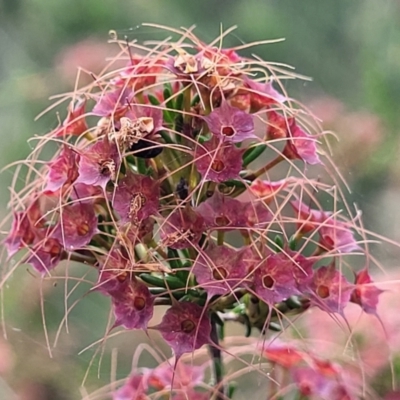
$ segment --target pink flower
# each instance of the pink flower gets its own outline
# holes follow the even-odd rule
[[[49,163],[49,170],[47,182],[45,189],[45,191],[51,192],[55,192],[64,186],[68,186],[75,182],[79,175],[78,170],[79,155],[70,147],[65,145],[63,149],[59,155],[56,159]]]
[[[155,84],[158,75],[162,72],[162,68],[163,64],[162,60],[157,60],[157,61],[144,57],[140,55],[134,54],[129,63],[119,74],[116,78],[111,81],[115,86],[130,87],[136,91],[144,87]]]
[[[298,219],[297,224],[299,231],[304,234],[314,230],[317,230],[319,234],[319,244],[322,249],[326,251],[336,251],[340,253],[346,253],[357,250],[361,250],[355,239],[352,232],[345,223],[334,218],[331,212],[329,212],[313,209],[298,200],[295,200],[290,202],[297,214],[296,218]]]
[[[125,177],[119,181],[115,191],[110,196],[112,200],[112,205],[119,215],[123,223],[130,221],[136,223],[158,213],[159,203],[159,183],[148,176],[130,173],[128,173]]]
[[[348,253],[354,251],[361,250],[360,246],[357,243],[354,238],[353,234],[346,224],[340,221],[335,220],[332,216],[323,222],[318,231],[320,236],[319,244],[321,248],[327,251],[336,251],[340,253]]]
[[[17,253],[19,249],[31,245],[34,241],[36,237],[35,230],[26,212],[19,212],[14,214],[14,216],[11,230],[10,231],[4,242],[7,249],[8,255],[10,257]]]
[[[353,302],[360,305],[364,311],[370,314],[377,314],[377,306],[379,302],[379,296],[384,292],[374,285],[367,268],[365,268],[357,273],[355,279],[355,286],[353,291],[351,295],[351,302]]]
[[[145,388],[146,390],[145,380],[145,376],[137,374],[132,374],[121,388],[116,391],[113,395],[113,400],[147,400],[150,398],[146,395]]]
[[[217,294],[222,295],[232,292],[236,288],[244,285],[244,280],[247,273],[247,264],[244,259],[245,252],[235,250],[226,246],[217,246],[210,243],[206,250],[202,251],[193,265],[192,270],[200,287],[204,289],[208,294],[209,298]]]
[[[349,302],[353,287],[340,272],[336,270],[334,264],[318,268],[314,273],[313,280],[311,284],[312,295],[311,299],[311,303],[317,306],[326,312],[342,314],[344,309]]]
[[[20,249],[31,245],[38,239],[42,238],[40,232],[44,227],[47,232],[46,224],[41,211],[40,204],[41,196],[35,198],[27,208],[26,211],[18,212],[14,213],[14,216],[11,229],[8,235],[4,241],[9,257],[13,256]]]
[[[52,236],[60,241],[67,250],[74,250],[82,248],[90,242],[94,235],[98,233],[97,224],[97,218],[92,205],[88,203],[73,203],[75,204],[65,206],[61,209],[60,220],[53,233]]]
[[[149,373],[148,384],[158,390],[170,389],[171,385],[175,389],[187,390],[196,386],[202,383],[205,377],[205,371],[206,365],[196,366],[184,363],[179,360],[174,366],[167,362],[160,365]]]
[[[197,212],[188,206],[187,207],[178,209],[171,214],[170,215],[161,228],[161,239],[165,245],[174,249],[182,249],[189,248],[196,245],[199,241],[205,229],[203,217]]]
[[[215,228],[222,229],[226,231],[236,229],[240,226],[244,226],[245,220],[241,212],[243,205],[239,200],[224,195],[217,190],[214,191],[213,195],[199,205],[196,210],[204,219],[207,228]]]
[[[118,292],[114,291],[112,293],[112,301],[115,318],[114,327],[122,325],[125,329],[141,329],[146,330],[148,323],[153,316],[154,304],[154,298],[150,293],[146,285],[138,280],[134,279],[135,280],[125,280],[123,285],[120,286],[120,290]]]
[[[41,241],[34,245],[32,249],[29,250],[29,256],[26,261],[26,262],[31,264],[36,271],[43,275],[47,273],[56,267],[60,261],[63,253],[63,249],[60,243],[57,239],[51,237],[45,236]]]
[[[189,400],[187,399],[194,400],[208,400],[212,397],[209,396],[212,396],[211,393],[203,392],[197,392],[193,390],[189,389],[190,390],[182,392],[174,395],[173,396],[171,400]]]
[[[180,358],[182,354],[192,352],[197,349],[210,342],[211,325],[208,317],[204,312],[204,308],[194,303],[186,302],[177,303],[167,310],[160,324],[153,328],[159,330],[163,338],[170,346],[173,350],[176,358]]]
[[[132,280],[133,264],[129,259],[122,255],[121,250],[113,249],[108,255],[104,256],[100,259],[99,275],[97,283],[95,288],[105,294],[112,296],[114,293],[118,294],[121,290],[127,281]]]
[[[270,204],[276,197],[279,192],[286,187],[288,183],[286,179],[282,180],[273,182],[266,180],[257,179],[252,182],[250,186],[250,190],[257,198],[261,200],[266,204]]]
[[[186,78],[189,79],[192,77],[198,77],[203,74],[205,74],[207,70],[211,65],[211,61],[208,59],[201,53],[194,55],[182,51],[175,57],[169,57],[165,64],[165,68],[178,77],[184,79]]]
[[[265,83],[258,82],[253,80],[246,76],[243,79],[245,85],[249,90],[251,102],[251,111],[255,112],[274,104],[281,104],[288,100],[286,97],[273,88],[273,84],[272,81]]]
[[[194,156],[194,162],[198,171],[202,176],[204,180],[208,180],[220,183],[232,179],[239,179],[239,174],[242,168],[242,157],[244,150],[236,148],[232,143],[220,144],[215,144],[215,141],[211,140],[201,145],[197,145]]]
[[[203,117],[207,124],[212,134],[219,138],[222,141],[236,143],[241,142],[246,139],[252,139],[257,138],[254,132],[254,123],[253,116],[235,107],[230,106],[228,102],[223,101],[220,107],[216,108],[207,116]]]
[[[249,202],[243,203],[242,207],[243,207],[241,212],[245,222],[244,227],[255,229],[259,229],[265,226],[270,222],[272,218],[272,214],[264,203],[259,201],[251,201]]]
[[[76,182],[79,183],[83,183],[87,185],[100,186],[104,190],[109,180],[114,180],[120,164],[120,159],[116,145],[114,143],[110,143],[106,135],[103,140],[99,141],[87,148],[82,152],[79,167],[79,176]]]
[[[297,288],[296,281],[294,276],[295,272],[295,268],[298,268],[290,258],[283,253],[278,253],[270,255],[255,265],[253,281],[254,292],[265,302],[270,305],[272,305],[286,299],[290,296],[300,294],[300,292]]]

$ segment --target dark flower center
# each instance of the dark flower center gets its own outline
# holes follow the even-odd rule
[[[30,230],[26,230],[28,231],[24,232],[22,240],[27,245],[29,245],[33,243],[35,239],[35,234]]]
[[[79,172],[78,172],[77,168],[74,168],[75,166],[69,169],[68,168],[67,175],[67,182],[70,183],[74,182],[79,176]]]
[[[215,218],[215,224],[218,226],[227,226],[231,225],[231,221],[228,217],[224,215],[220,215]]]
[[[333,248],[335,247],[335,243],[331,236],[327,235],[325,235],[322,237],[323,243],[324,245],[329,248]]]
[[[45,242],[42,248],[42,250],[46,253],[50,254],[53,258],[54,257],[58,256],[61,252],[61,246],[57,240],[50,238],[48,238]]]
[[[126,280],[128,276],[128,272],[127,271],[123,271],[123,272],[117,275],[117,277],[116,277],[119,282],[122,283]]]
[[[236,134],[236,130],[231,126],[223,126],[221,129],[221,133],[223,136],[230,137],[234,136]]]
[[[110,177],[113,181],[115,177],[115,162],[111,159],[104,159],[106,160],[101,160],[99,163],[99,173],[104,176],[110,176]]]
[[[321,297],[323,299],[328,298],[330,295],[330,288],[325,285],[320,285],[319,287],[318,285],[317,291],[316,291],[319,297]]]
[[[88,234],[90,230],[89,224],[87,222],[83,222],[77,226],[77,232],[78,236],[84,236]]]
[[[178,69],[181,73],[189,74],[198,72],[198,64],[196,58],[189,54],[183,54],[176,57],[174,63],[174,67]]]
[[[225,167],[225,165],[223,161],[219,160],[215,160],[212,164],[211,166],[212,170],[213,170],[217,172],[221,172]]]
[[[262,281],[264,288],[270,289],[273,288],[273,287],[275,283],[275,279],[273,278],[269,275],[265,275],[264,277],[263,275]]]
[[[134,308],[139,311],[143,310],[145,308],[146,302],[144,298],[142,297],[136,296],[134,299],[133,304]]]
[[[192,320],[188,319],[187,319],[181,322],[181,330],[185,333],[191,333],[195,328],[195,324]]]
[[[215,267],[217,268],[213,268],[213,270],[212,275],[215,280],[222,280],[226,279],[228,275],[228,271],[225,268],[221,267]]]

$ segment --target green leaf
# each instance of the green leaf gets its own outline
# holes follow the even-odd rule
[[[266,150],[267,146],[264,144],[258,144],[258,145],[246,151],[243,156],[243,166],[246,167],[252,162],[256,159]]]
[[[277,252],[281,252],[284,246],[284,243],[281,235],[276,235],[274,240],[275,244],[275,248]]]
[[[151,104],[155,106],[159,106],[160,104],[159,100],[153,95],[152,94],[148,94],[148,98]]]

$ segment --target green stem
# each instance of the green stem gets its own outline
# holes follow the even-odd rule
[[[218,230],[217,235],[217,243],[220,247],[221,246],[224,244],[224,238],[225,236],[224,231],[220,230]]]
[[[210,336],[211,340],[217,346],[209,345],[209,350],[212,360],[214,380],[214,385],[216,389],[216,393],[213,398],[215,400],[222,400],[226,399],[225,393],[225,389],[223,383],[223,373],[224,375],[221,350],[219,347],[219,343],[218,328],[216,318],[211,314],[211,332]]]
[[[191,117],[189,114],[189,113],[191,109],[191,84],[190,84],[188,85],[187,85],[183,93],[183,107],[185,112],[183,115],[183,120],[184,124],[188,124],[190,121]]]
[[[96,264],[97,260],[93,257],[88,256],[81,254],[75,253],[71,253],[64,259],[67,259],[71,261],[78,262],[87,265],[93,266]]]

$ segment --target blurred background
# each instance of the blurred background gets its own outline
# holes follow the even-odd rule
[[[250,49],[266,60],[283,62],[295,66],[297,72],[313,78],[312,82],[290,81],[285,86],[291,95],[307,104],[314,113],[324,120],[323,128],[335,131],[341,140],[335,144],[336,163],[354,190],[350,198],[363,210],[366,227],[400,242],[400,109],[400,0],[337,0],[333,2],[314,0],[204,0],[200,1],[170,0],[0,0],[0,163],[2,167],[17,159],[22,159],[31,151],[26,139],[45,133],[57,126],[57,117],[53,111],[34,122],[34,117],[50,104],[49,96],[73,89],[78,65],[96,73],[101,70],[106,57],[115,54],[115,48],[107,43],[109,30],[116,30],[121,38],[125,35],[130,39],[146,40],[151,35],[162,40],[164,33],[138,27],[143,22],[159,23],[175,27],[197,25],[196,34],[206,42],[213,40],[223,28],[238,24],[238,28],[226,38],[225,47],[266,39],[285,38],[284,42]],[[69,335],[64,328],[50,360],[43,330],[41,307],[45,307],[50,343],[54,342],[57,329],[65,313],[63,280],[41,286],[45,296],[44,306],[40,304],[40,282],[21,267],[9,281],[2,294],[3,315],[7,329],[7,341],[0,338],[0,399],[44,400],[49,399],[77,399],[85,393],[78,390],[95,350],[102,352],[98,345],[79,356],[78,351],[105,335],[109,306],[106,298],[96,294],[89,295],[72,310],[69,320]],[[87,386],[89,392],[110,382],[113,343],[108,342],[100,368],[97,357],[88,375]],[[136,338],[143,342],[145,335],[129,333],[117,336],[118,346],[125,346],[126,352],[119,353],[114,374],[117,379],[128,375]],[[395,248],[384,246],[379,252],[386,269],[396,265],[399,253]],[[5,216],[11,172],[1,173],[0,181],[4,190],[0,191],[1,214]],[[68,301],[71,305],[84,296],[90,286],[80,285]],[[78,268],[68,273],[83,277],[82,271]]]

